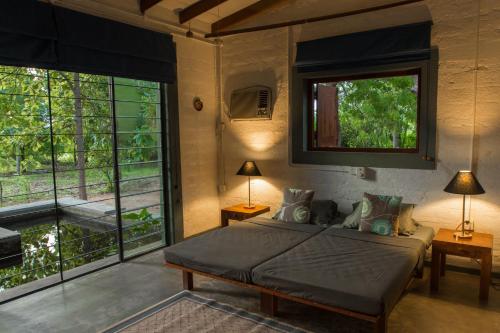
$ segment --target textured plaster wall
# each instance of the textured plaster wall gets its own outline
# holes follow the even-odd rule
[[[179,115],[181,162],[184,232],[185,237],[198,233],[217,226],[219,222],[219,199],[217,189],[217,163],[216,122],[218,111],[216,95],[217,89],[215,63],[215,46],[194,40],[183,38],[175,38],[177,49],[177,60],[179,103]],[[205,106],[201,112],[196,111],[192,105],[194,96],[200,96]]]
[[[471,161],[487,193],[473,198],[471,206],[471,217],[475,220],[477,231],[494,233],[494,270],[500,271],[500,115],[500,1],[481,1],[479,16],[477,0],[430,0],[426,2],[429,17],[433,20],[432,42],[440,51],[437,120],[437,169],[429,171],[375,168],[376,179],[372,181],[358,179],[349,167],[290,166],[289,161],[289,64],[293,63],[295,42],[338,34],[377,28],[385,24],[402,24],[400,17],[379,19],[360,16],[346,20],[326,21],[305,26],[250,33],[225,38],[222,50],[222,76],[223,108],[227,113],[231,90],[262,83],[271,87],[275,95],[274,115],[272,121],[242,122],[231,122],[223,112],[222,119],[225,123],[222,148],[226,190],[220,194],[221,206],[243,202],[247,196],[246,178],[234,175],[244,159],[256,159],[264,177],[253,180],[253,197],[257,203],[272,205],[272,212],[280,206],[282,188],[289,186],[316,189],[316,198],[327,198],[335,200],[343,211],[349,212],[351,203],[360,200],[363,191],[402,195],[405,201],[417,204],[414,216],[417,220],[436,229],[442,227],[455,228],[461,217],[461,197],[443,192],[444,187],[457,170],[470,168]],[[476,59],[477,23],[479,19],[479,28],[477,88],[477,109],[474,116],[474,71]],[[465,265],[476,265],[467,260],[455,262]]]

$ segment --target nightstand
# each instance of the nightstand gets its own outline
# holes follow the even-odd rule
[[[229,220],[236,220],[240,221],[251,218],[270,211],[270,206],[257,205],[253,208],[244,208],[245,204],[241,204],[233,206],[224,208],[221,211],[221,227],[225,227],[229,225]]]
[[[452,235],[456,230],[446,229],[440,229],[432,243],[431,289],[430,291],[437,292],[439,288],[439,278],[445,274],[446,254],[477,259],[481,261],[480,289],[479,296],[480,300],[487,301],[489,294],[489,289],[491,281],[492,258],[493,236],[490,234],[474,232],[471,239],[457,239]]]

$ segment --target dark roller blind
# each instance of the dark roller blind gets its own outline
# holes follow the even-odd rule
[[[54,7],[57,26],[59,36],[57,46],[60,68],[73,71],[94,73],[157,81],[171,83],[175,81],[175,67],[176,57],[174,44],[171,35],[154,32],[109,20],[69,10],[59,7]]]
[[[430,58],[431,27],[432,21],[413,24],[343,35],[297,43],[297,50],[296,65],[299,72],[307,72],[352,67],[367,66],[414,61]]]
[[[11,0],[2,2],[0,14],[0,63],[8,65],[27,66],[131,78],[171,83],[175,81],[176,54],[172,36],[85,14],[33,0]]]
[[[15,0],[13,1],[2,1],[0,6],[0,62],[7,65],[30,66],[42,67],[43,68],[54,66],[57,62],[56,46],[57,36],[57,32],[53,18],[53,12],[51,6],[34,0]]]

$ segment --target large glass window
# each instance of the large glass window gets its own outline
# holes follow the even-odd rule
[[[311,150],[367,151],[378,152],[414,152],[418,150],[418,138],[419,70],[414,70],[398,72],[311,80],[309,86],[311,98],[309,102],[310,108],[309,146]]]
[[[0,298],[0,302],[60,281],[118,262],[122,258],[139,254],[166,245],[166,230],[165,193],[163,183],[164,157],[162,139],[162,124],[165,109],[159,83],[78,73],[0,66]]]

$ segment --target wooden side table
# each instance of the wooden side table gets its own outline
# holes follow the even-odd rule
[[[270,206],[259,205],[255,205],[255,208],[244,208],[245,204],[241,204],[233,206],[224,208],[221,211],[221,227],[225,227],[229,225],[229,219],[240,221],[251,218],[270,211]]]
[[[437,292],[439,288],[439,278],[445,274],[446,254],[477,259],[481,260],[481,270],[479,300],[488,301],[489,289],[491,281],[492,259],[493,235],[484,233],[473,233],[472,239],[457,239],[452,235],[456,230],[444,229],[440,229],[437,234],[432,243],[431,289],[430,291]]]

